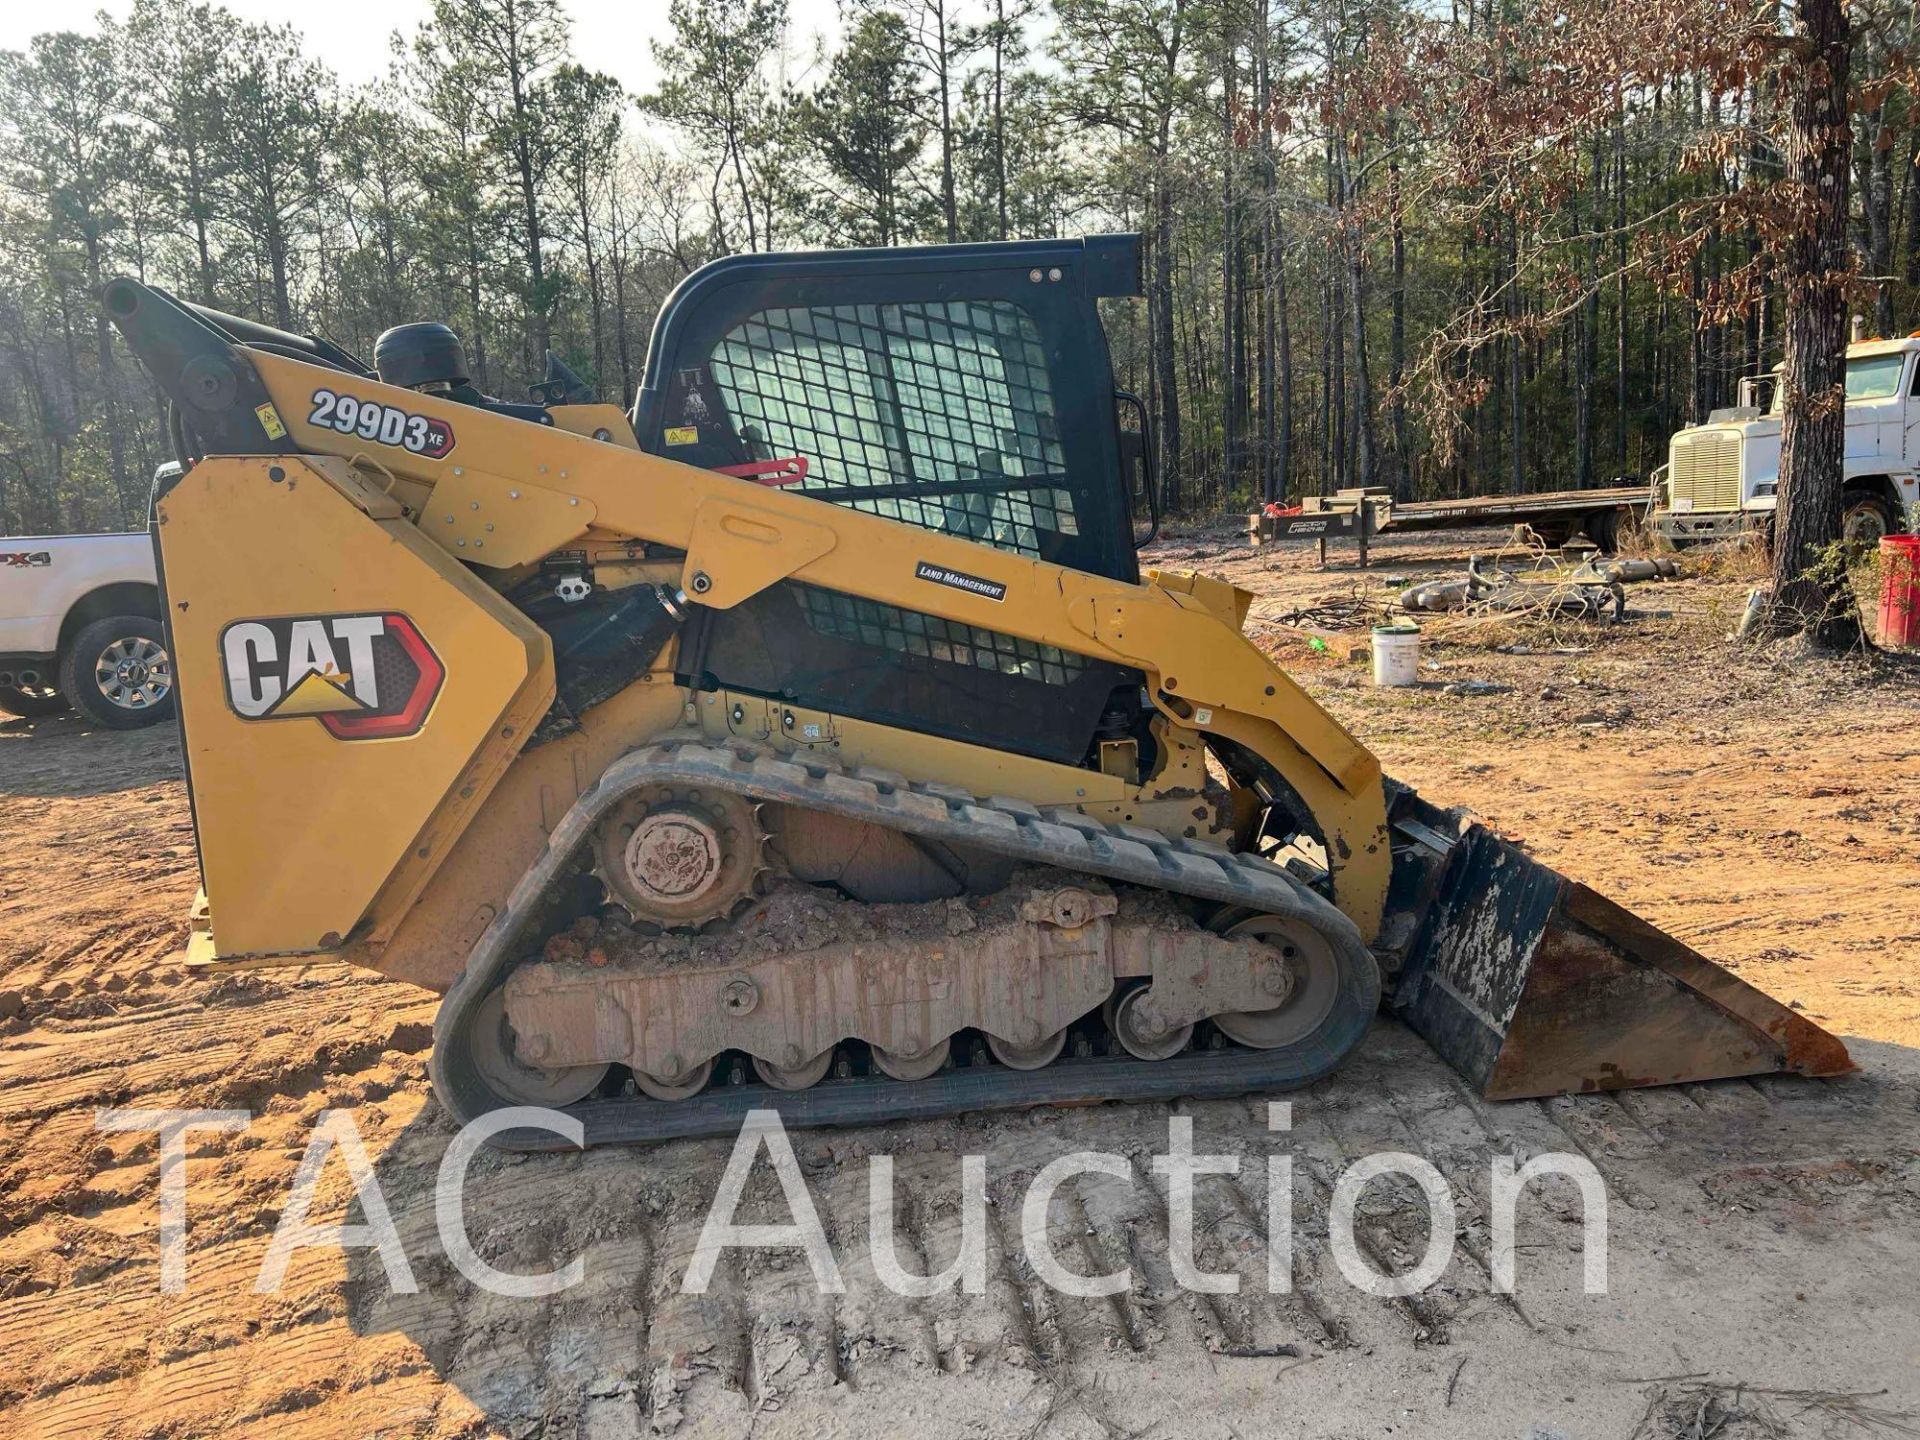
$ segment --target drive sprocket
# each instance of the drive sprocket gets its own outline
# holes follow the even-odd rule
[[[662,784],[647,786],[624,799],[597,827],[593,836],[594,870],[606,888],[608,900],[623,907],[634,921],[672,929],[694,929],[729,916],[751,895],[767,867],[763,854],[768,837],[754,800],[719,788]]]

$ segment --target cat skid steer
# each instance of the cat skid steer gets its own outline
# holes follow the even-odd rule
[[[219,967],[343,960],[442,991],[431,1070],[438,1097],[462,1121],[515,1103],[566,1107],[594,1143],[730,1132],[756,1106],[801,1125],[869,1122],[1011,1106],[1229,1095],[1300,1087],[1341,1063],[1385,1002],[1490,1098],[1852,1068],[1840,1042],[1669,936],[1402,785],[1240,632],[1250,596],[1206,575],[1139,570],[1137,544],[1156,522],[1144,406],[1116,389],[1097,302],[1140,293],[1137,238],[737,257],[693,273],[663,306],[633,411],[593,403],[557,361],[529,404],[481,395],[450,329],[408,324],[381,336],[372,368],[336,346],[186,304],[128,279],[107,286],[105,309],[166,394],[182,472],[159,485],[153,511],[203,877],[193,957]],[[506,1146],[562,1143],[526,1128],[495,1137]]]

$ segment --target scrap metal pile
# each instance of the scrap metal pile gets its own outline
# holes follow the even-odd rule
[[[1495,557],[1470,556],[1465,579],[1425,581],[1403,590],[1400,599],[1403,610],[1419,612],[1463,611],[1484,614],[1580,619],[1615,624],[1627,615],[1626,584],[1660,578],[1675,578],[1680,574],[1677,562],[1668,557],[1641,559],[1589,557],[1575,567],[1528,573],[1503,567]]]
[[[1346,593],[1327,595],[1272,617],[1274,623],[1290,627],[1335,632],[1361,630],[1392,620],[1391,605],[1379,598],[1363,593],[1359,584],[1353,584]]]

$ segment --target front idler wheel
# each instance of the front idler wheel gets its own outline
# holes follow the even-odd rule
[[[545,1068],[533,1062],[520,1044],[506,1012],[504,988],[494,990],[480,1005],[473,1022],[471,1052],[475,1068],[499,1098],[512,1104],[559,1108],[580,1101],[597,1090],[609,1067],[605,1064]]]
[[[1214,1015],[1213,1022],[1227,1037],[1248,1048],[1268,1050],[1299,1044],[1324,1026],[1339,1002],[1341,983],[1340,968],[1331,943],[1318,931],[1275,915],[1258,914],[1229,922],[1217,932],[1230,939],[1262,940],[1277,953],[1277,964],[1263,976],[1263,987],[1274,993],[1278,1003],[1271,1009]]]

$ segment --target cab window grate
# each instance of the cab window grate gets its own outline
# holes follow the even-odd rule
[[[1079,536],[1072,494],[1065,486],[1065,461],[1045,360],[1032,319],[1007,300],[951,302],[772,309],[757,313],[730,331],[712,353],[712,373],[739,437],[757,459],[800,454],[812,463],[802,491],[833,491],[835,500],[861,510],[1030,555],[1046,554],[1045,536]],[[861,498],[860,490],[885,490],[887,494]]]
[[[807,622],[816,632],[851,642],[941,662],[971,666],[1006,676],[1028,679],[1055,686],[1067,686],[1086,669],[1087,660],[1081,655],[991,630],[899,608],[834,591],[796,584],[794,588]]]

